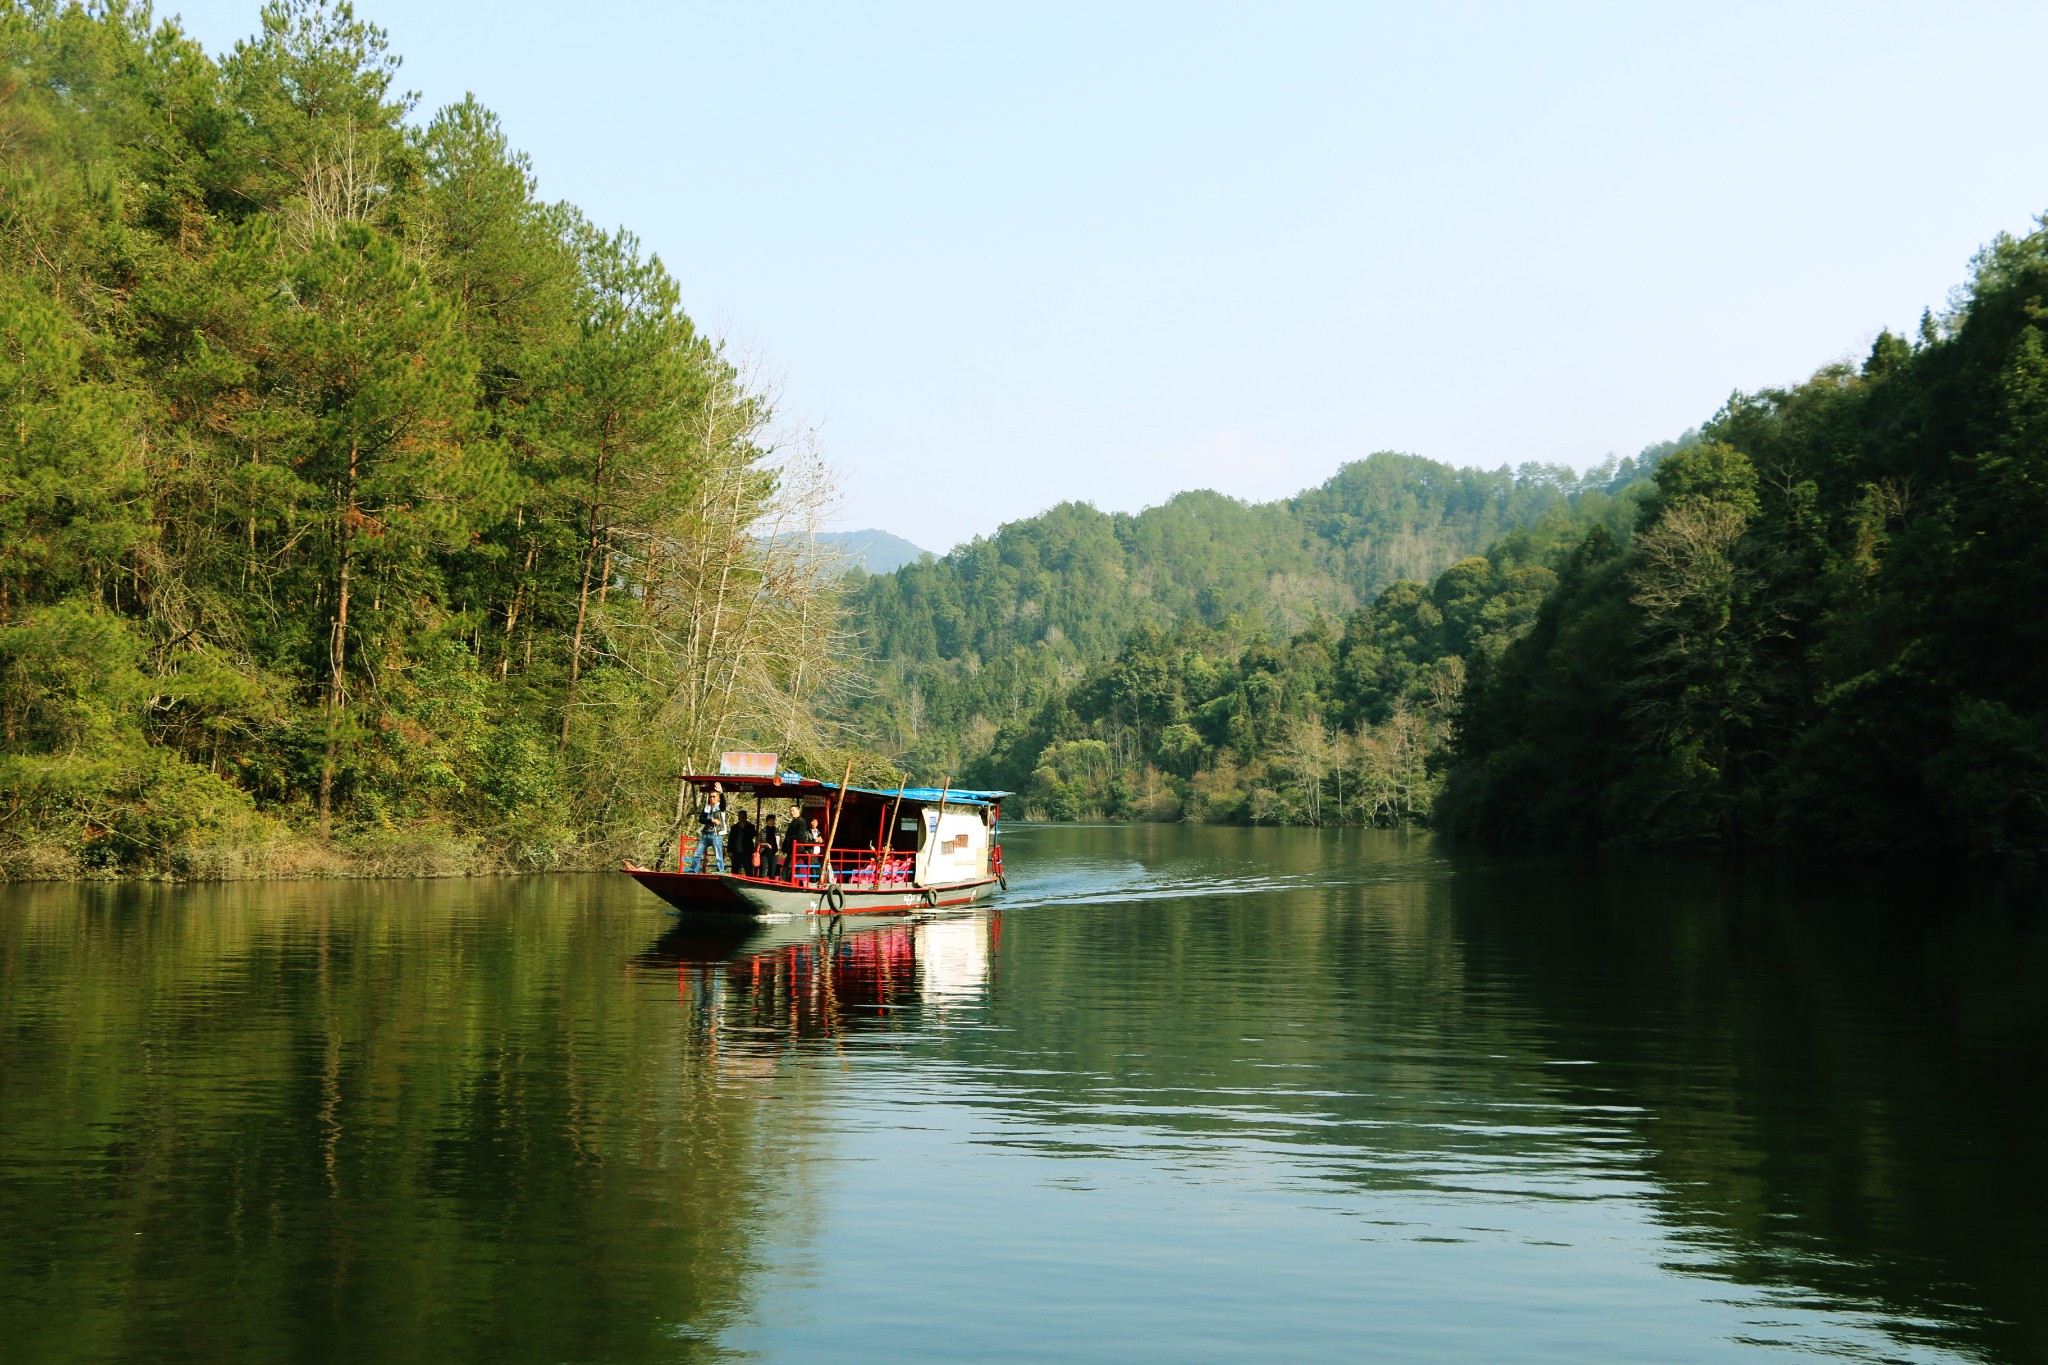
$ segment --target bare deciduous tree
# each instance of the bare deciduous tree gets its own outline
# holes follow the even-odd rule
[[[649,686],[586,694],[583,708],[593,733],[584,753],[589,785],[618,801],[626,784],[638,789],[630,804],[649,815],[649,787],[668,773],[679,822],[688,791],[672,774],[708,769],[725,748],[759,746],[790,754],[817,754],[832,744],[819,719],[847,684],[855,643],[844,623],[839,598],[844,561],[818,534],[837,508],[837,481],[810,431],[797,431],[777,443],[765,428],[767,405],[735,370],[729,392],[706,404],[699,436],[706,453],[688,497],[657,521],[613,523],[613,576],[593,607],[590,634],[600,659]],[[665,506],[663,498],[627,496],[626,505]],[[628,750],[644,756],[636,763],[621,758]]]

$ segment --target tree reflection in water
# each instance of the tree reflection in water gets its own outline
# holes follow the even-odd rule
[[[764,1226],[799,1242],[808,1216],[806,1174],[778,1125],[788,1106],[762,1106],[773,1078],[735,1075],[669,1013],[618,987],[618,968],[646,923],[592,878],[434,883],[7,888],[0,928],[0,1356],[10,1360],[437,1359],[662,1361],[713,1357],[728,1326],[754,1312]]]
[[[1689,860],[1487,859],[1396,834],[1153,828],[1018,831],[1021,877],[998,914],[916,922],[688,926],[669,920],[636,887],[599,878],[227,888],[6,888],[0,899],[0,1354],[13,1359],[440,1358],[686,1360],[730,1354],[907,1357],[944,1340],[960,1359],[1028,1340],[1044,1354],[1356,1356],[1476,1358],[1488,1347],[1559,1363],[1598,1354],[1691,1361],[1802,1348],[1870,1359],[2044,1359],[2043,1059],[2048,1057],[2048,935],[2038,908],[1951,882],[1912,887],[1842,876],[1784,880]]]

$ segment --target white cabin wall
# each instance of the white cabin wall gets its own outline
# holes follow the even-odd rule
[[[988,876],[989,831],[978,809],[947,810],[942,819],[936,806],[925,808],[922,814],[927,834],[920,869],[920,880],[928,884],[975,880]]]

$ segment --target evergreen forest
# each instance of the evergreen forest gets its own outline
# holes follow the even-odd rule
[[[1436,820],[1443,827],[1496,840],[1539,843],[1769,846],[1852,854],[1933,851],[2032,861],[2048,850],[2048,227],[1990,243],[1946,312],[1924,316],[1915,338],[1882,333],[1860,364],[1831,365],[1796,387],[1734,396],[1703,430],[1703,441],[1662,461],[1627,536],[1594,527],[1553,566],[1559,578],[1528,631],[1500,653],[1472,657]]]
[[[1581,477],[1538,467],[1489,474],[1378,455],[1294,500],[1255,508],[1196,493],[1130,518],[1064,507],[858,591],[875,677],[865,700],[902,745],[981,784],[1018,789],[1030,813],[1054,819],[1129,818],[1428,825],[1498,844],[1771,848],[1838,854],[1933,852],[2032,862],[2048,848],[2048,226],[1986,246],[1945,311],[1926,313],[1914,337],[1880,334],[1861,363],[1830,365],[1797,386],[1735,395],[1695,432]]]
[[[475,99],[429,113],[403,92],[384,34],[341,2],[275,0],[254,36],[216,57],[142,8],[0,1],[0,877],[552,868],[652,857],[683,809],[677,775],[732,747],[776,749],[790,768],[1014,790],[1026,818],[1427,825],[1499,844],[1936,851],[2033,860],[2048,846],[2048,230],[1992,241],[1946,309],[1795,386],[1741,394],[1683,437],[1588,471],[1526,463],[1485,471],[1381,452],[1272,504],[1185,491],[1135,515],[1066,503],[883,575],[848,570],[828,525],[835,489],[806,434],[780,425],[771,393],[685,313],[675,277],[631,235],[539,198],[531,168]]]
[[[1442,751],[1465,654],[1498,647],[1528,623],[1554,578],[1547,565],[1589,525],[1626,530],[1646,471],[1687,438],[1582,473],[1551,465],[1474,471],[1387,451],[1347,465],[1324,484],[1285,501],[1252,505],[1211,492],[1188,492],[1132,516],[1068,502],[939,557],[858,582],[848,604],[867,641],[864,684],[847,706],[856,726],[918,771],[959,773],[967,784],[1019,791],[1033,817],[1308,821],[1419,820],[1430,806],[1429,766]]]
[[[0,3],[0,765],[0,873],[62,876],[101,869],[221,876],[277,871],[535,868],[648,856],[683,799],[674,775],[726,746],[763,743],[822,768],[839,759],[813,718],[840,676],[839,569],[810,536],[833,493],[803,435],[777,432],[768,395],[686,315],[673,276],[632,237],[537,198],[531,169],[474,99],[425,115],[402,92],[384,34],[339,2],[280,0],[263,8],[258,33],[217,59],[142,6]]]

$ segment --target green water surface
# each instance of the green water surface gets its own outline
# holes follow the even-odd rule
[[[1458,853],[1425,837],[1352,831],[1013,827],[1005,836],[1012,890],[975,917],[814,935],[809,926],[687,929],[623,876],[408,882],[0,888],[0,1360],[1123,1360],[1708,1361],[1814,1354],[1854,1360],[2048,1361],[2048,924],[2027,889],[1958,876],[1739,867],[1682,859],[1558,860]]]

